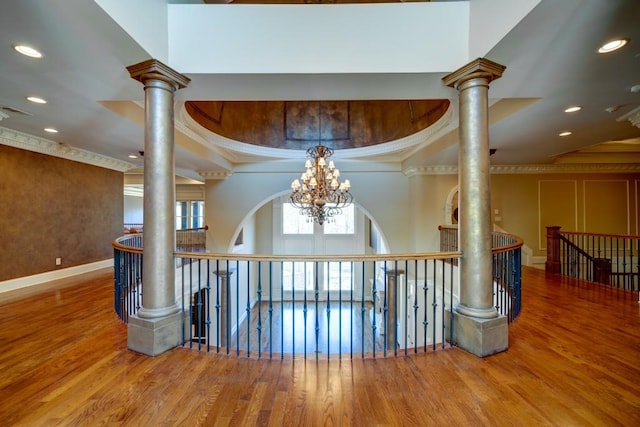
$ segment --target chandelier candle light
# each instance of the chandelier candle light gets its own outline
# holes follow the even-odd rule
[[[352,203],[353,197],[349,192],[350,184],[348,178],[343,182],[339,181],[340,171],[335,166],[333,160],[327,163],[327,159],[333,155],[333,150],[322,145],[318,145],[307,150],[307,159],[305,165],[305,170],[302,174],[300,180],[296,179],[291,184],[292,193],[290,197],[291,204],[300,209],[300,214],[306,215],[321,226],[326,220],[342,213],[342,209]]]

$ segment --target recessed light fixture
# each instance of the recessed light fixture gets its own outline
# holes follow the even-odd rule
[[[132,154],[127,156],[129,157],[127,158],[136,159],[138,158],[138,156]]]
[[[39,97],[33,96],[30,96],[26,97],[26,99],[31,102],[39,104],[45,104],[48,102],[44,99]]]
[[[54,128],[48,127],[43,129],[45,130],[44,131],[51,133],[58,133],[58,130]]]
[[[618,39],[612,40],[604,44],[598,49],[598,53],[608,53],[619,49],[626,45],[630,40],[627,38],[620,38],[622,39]]]
[[[14,50],[26,56],[33,58],[42,58],[43,56],[41,52],[30,46],[24,45],[14,45]]]
[[[564,112],[569,113],[576,112],[582,110],[583,107],[578,105],[574,105],[576,106],[571,106],[565,109]]]
[[[572,134],[572,132],[570,131],[564,131],[558,134],[560,135],[558,136],[563,137],[568,136]]]

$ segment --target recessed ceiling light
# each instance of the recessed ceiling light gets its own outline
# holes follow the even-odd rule
[[[58,133],[58,130],[54,128],[48,127],[49,128],[44,128],[44,131],[51,133]]]
[[[608,42],[604,44],[598,49],[598,53],[608,53],[619,49],[626,45],[629,41],[629,39],[627,38],[624,38],[620,39],[616,39]]]
[[[570,131],[564,131],[560,133],[559,132],[559,136],[563,137],[571,135],[573,133]]]
[[[138,157],[138,156],[131,154],[133,155],[128,155],[128,158],[135,159],[139,158]]]
[[[583,107],[582,106],[574,105],[576,106],[571,106],[565,109],[564,112],[569,113],[580,111]]]
[[[14,45],[14,49],[18,52],[26,56],[33,58],[41,58],[43,57],[42,53],[35,49],[35,48],[25,45]]]
[[[25,98],[31,102],[39,104],[45,104],[48,102],[44,99],[39,97],[33,96],[27,96],[29,97]]]

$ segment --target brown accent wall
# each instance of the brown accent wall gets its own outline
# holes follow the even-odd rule
[[[113,256],[111,242],[122,234],[123,208],[123,174],[120,172],[1,145],[0,147],[0,281],[51,271],[108,259]],[[62,258],[61,266],[55,266],[55,258]]]

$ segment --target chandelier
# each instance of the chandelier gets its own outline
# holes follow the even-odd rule
[[[335,166],[333,161],[326,160],[333,155],[333,150],[322,145],[318,145],[307,150],[307,159],[305,163],[305,170],[302,174],[300,180],[296,179],[291,184],[292,193],[290,197],[291,204],[300,209],[300,214],[306,215],[321,226],[326,220],[341,214],[343,208],[351,204],[353,198],[349,192],[350,184],[348,178],[343,182],[339,181],[340,171]]]

